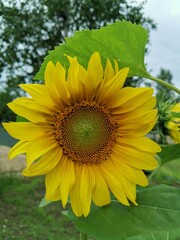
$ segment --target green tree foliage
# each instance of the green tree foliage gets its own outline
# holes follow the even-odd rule
[[[45,56],[53,47],[63,42],[65,37],[72,35],[74,30],[87,29],[97,29],[109,23],[124,19],[143,25],[148,31],[157,27],[156,26],[151,18],[145,17],[143,12],[145,1],[137,5],[129,3],[125,0],[42,0],[0,0],[0,46],[1,50],[0,59],[0,76],[5,75],[7,79],[4,90],[7,92],[16,91],[16,97],[21,94],[16,90],[18,83],[31,82],[33,77],[37,72]],[[6,100],[1,98],[1,102]]]
[[[16,118],[15,114],[11,111],[7,111],[7,107],[6,105],[7,103],[12,101],[14,99],[13,95],[9,94],[9,92],[5,91],[0,91],[0,100],[1,98],[0,105],[0,122],[7,121],[15,121],[16,119]]]

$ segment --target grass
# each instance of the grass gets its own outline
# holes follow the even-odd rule
[[[73,225],[61,212],[62,208],[60,202],[53,203],[43,208],[39,208],[38,206],[45,192],[44,187],[44,181],[43,177],[31,178],[25,178],[19,175],[15,174],[6,175],[1,173],[0,178],[0,240],[59,240],[73,240],[78,239],[79,233],[77,229]]]

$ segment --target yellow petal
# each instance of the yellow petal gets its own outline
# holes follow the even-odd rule
[[[157,118],[157,109],[152,109],[148,111],[144,111],[140,113],[142,114],[133,115],[135,116],[130,115],[130,117],[127,116],[127,117],[120,115],[117,118],[119,122],[120,125],[123,126],[136,125],[149,123],[150,122]]]
[[[115,72],[116,74],[119,70],[119,69],[117,60],[114,60]]]
[[[68,199],[68,196],[75,182],[75,174],[74,165],[73,161],[66,156],[64,156],[66,164],[65,165],[63,170],[62,168],[62,180],[60,186],[60,191],[62,202],[63,207],[65,207],[67,203]]]
[[[102,66],[100,54],[97,52],[95,52],[90,58],[87,69],[87,78],[88,84],[92,85],[91,84],[91,82],[93,87],[96,87],[101,80],[102,80],[103,76],[103,68]]]
[[[81,202],[80,201],[80,189],[81,177],[81,173],[82,169],[81,166],[74,166],[76,167],[75,170],[76,173],[75,178],[75,183],[72,188],[70,192],[70,196],[71,206],[73,210],[73,211],[77,217],[79,217],[83,215],[83,211]]]
[[[56,189],[51,196],[51,201],[56,201],[61,200],[61,197],[59,188],[56,188]],[[46,200],[48,200],[47,198]]]
[[[136,201],[136,193],[135,188],[136,190],[136,185],[133,183],[129,181],[124,178],[121,178],[121,180],[123,183],[124,190],[128,199],[137,206],[138,205]]]
[[[55,86],[57,90],[57,94],[62,98],[64,102],[68,104],[70,103],[69,98],[70,100],[70,94],[68,90],[66,78],[66,72],[63,66],[58,62],[57,62],[55,66],[55,74],[54,78],[55,76],[54,82],[55,80]]]
[[[180,102],[176,104],[171,108],[172,113],[173,112],[180,112]]]
[[[104,179],[104,178],[101,173],[100,168],[99,170],[98,166],[94,165],[93,168],[92,167],[95,177],[95,182],[96,180],[94,191],[93,189],[92,198],[93,202],[98,206],[103,206],[109,204],[111,200],[110,199],[110,195],[109,190],[107,184]]]
[[[28,168],[27,168],[23,171],[23,175],[26,176],[34,176],[43,175],[50,171],[52,169],[57,165],[60,160],[62,156],[62,149],[60,148],[55,148],[53,149],[52,149],[42,156],[38,161],[33,164]]]
[[[136,108],[141,105],[149,99],[152,98],[153,90],[152,88],[138,88],[124,87],[126,88],[122,88],[120,92],[119,90],[119,94],[114,95],[111,99],[108,104],[108,107],[115,108],[115,110],[113,109],[113,112],[116,111],[116,112],[121,113],[128,112]]]
[[[113,99],[120,91],[125,81],[129,71],[129,68],[124,68],[118,72],[112,79],[107,82],[101,90],[98,101],[100,103],[104,103],[105,101],[107,102],[111,101],[111,97]]]
[[[117,135],[121,137],[133,137],[131,138],[138,137],[136,138],[141,137],[145,135],[151,131],[154,126],[157,120],[157,118],[151,121],[151,122],[143,124],[141,123],[140,122],[137,126],[136,124],[127,126],[122,126],[122,127],[120,126],[117,130]]]
[[[98,84],[102,81],[103,77],[103,68],[101,63],[101,59],[99,53],[97,52],[95,52],[91,57],[88,64],[87,71],[87,78],[85,84],[86,99],[87,98],[89,100],[93,99],[96,94],[95,95],[95,90]]]
[[[80,190],[80,199],[83,211],[85,217],[89,214],[90,210],[91,202],[92,192],[95,186],[95,177],[91,166],[88,166],[84,164],[82,167],[81,175]]]
[[[104,81],[106,82],[113,78],[115,74],[114,71],[114,70],[111,63],[109,59],[107,59],[106,66],[104,72]]]
[[[123,176],[130,181],[135,184],[137,184],[141,186],[146,186],[148,185],[148,181],[145,175],[142,170],[137,169],[131,166],[130,166],[124,162],[122,158],[119,157],[119,154],[117,157],[115,154],[111,154],[111,159],[113,162],[116,168],[119,172],[120,173],[118,174]]]
[[[144,115],[146,115],[146,113],[154,108],[156,104],[156,100],[155,97],[151,97],[147,99],[146,100],[142,105],[140,105],[137,107],[133,109],[128,112],[127,112],[124,108],[122,112],[122,108],[121,111],[119,107],[119,109],[112,109],[113,114],[115,115],[118,120],[121,119],[121,120],[126,119],[132,119],[136,117],[136,115],[138,119],[139,118],[143,116]]]
[[[67,89],[66,72],[62,65],[58,62],[57,62],[55,66],[51,60],[47,65],[45,70],[45,74],[44,79],[45,77],[45,84],[48,88],[52,90],[53,91],[48,93],[53,100],[54,94],[53,96],[52,92],[55,93],[57,99],[57,96],[61,97],[66,103],[69,103],[69,93]]]
[[[66,160],[65,158],[61,158],[61,159],[58,164],[57,164],[55,168],[54,168],[49,172],[46,175],[45,181],[46,189],[46,199],[48,200],[52,200],[53,195],[54,195],[58,188],[59,193],[60,195],[60,185],[62,181],[64,172],[66,169],[67,171],[66,166]]]
[[[8,154],[8,156],[10,160],[17,156],[17,155],[27,152],[28,148],[30,144],[30,142],[24,141],[20,140],[22,141],[20,141],[13,146],[10,150]]]
[[[47,128],[40,125],[28,122],[13,122],[9,123],[3,123],[3,126],[9,134],[13,137],[17,139],[20,139],[26,141],[31,141],[36,139],[44,135],[45,132],[48,127]]]
[[[45,105],[47,109],[55,110],[56,109],[60,109],[63,107],[62,104],[61,100],[54,91],[52,91],[49,87],[48,89],[45,85],[39,84],[20,84],[19,86],[25,91],[30,94],[35,101],[40,105],[44,107]]]
[[[26,157],[27,161],[27,169],[32,163],[32,162],[36,160],[44,154],[51,150],[52,149],[56,147],[57,147],[57,143],[52,136],[48,137],[50,136],[43,136],[43,137],[32,142],[29,147],[27,153]]]
[[[49,61],[46,66],[44,75],[45,83],[46,86],[51,89],[58,94],[58,93],[55,82],[56,74],[56,70],[54,65],[52,61]]]
[[[129,147],[134,148],[141,151],[149,152],[153,153],[160,152],[161,150],[160,146],[156,143],[150,139],[146,137],[141,137],[139,138],[117,138],[116,141],[118,141],[120,145],[131,146]]]
[[[66,81],[66,72],[64,68],[61,64],[60,62],[57,62],[55,66],[56,70],[57,77],[56,75],[57,78],[56,83],[60,82],[61,83],[67,82]]]
[[[151,156],[152,154],[145,153],[129,147],[122,146],[118,144],[114,144],[113,149],[114,154],[121,159],[127,164],[134,167],[135,168],[146,170],[152,170],[156,168],[158,164],[156,160]]]
[[[83,71],[83,67],[80,68],[80,66],[77,60],[77,57],[72,58],[68,56],[67,56],[70,63],[70,65],[68,71],[67,85],[68,89],[71,94],[70,96],[72,100],[72,102],[78,101],[79,99],[83,99],[83,84],[80,79],[82,78],[81,73],[84,74],[86,73]]]
[[[19,98],[8,104],[8,107],[15,113],[20,116],[24,117],[30,121],[33,122],[47,122],[50,117],[49,113],[51,113],[45,108],[44,108],[36,103],[33,99],[22,97],[24,98]]]
[[[113,193],[118,200],[122,203],[126,205],[129,205],[129,203],[127,200],[127,198],[136,205],[138,205],[137,204],[135,200],[136,198],[136,194],[132,187],[134,185],[135,187],[135,184],[134,183],[130,184],[132,183],[126,179],[122,174],[120,166],[118,164],[114,165],[114,160],[113,162],[111,158],[111,161],[109,161],[109,168],[107,169],[111,168],[112,174],[110,178],[111,179],[106,178],[109,184],[111,181],[113,188],[111,189]],[[107,160],[104,164],[104,167],[107,163]],[[121,190],[120,188],[118,192],[118,187],[119,189],[121,185]],[[113,178],[113,174],[114,176],[114,181]],[[106,175],[107,177],[109,176],[107,175]],[[111,188],[111,186],[109,187]],[[121,192],[121,196],[120,194]],[[107,171],[106,172],[107,174]]]
[[[125,205],[129,206],[129,202],[128,201],[125,193],[124,190],[122,183],[119,178],[118,172],[113,163],[109,158],[108,160],[107,160],[99,165],[99,166],[101,169],[101,171],[108,186],[114,195],[119,201]]]

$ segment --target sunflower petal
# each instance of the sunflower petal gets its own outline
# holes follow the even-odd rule
[[[116,198],[122,203],[125,205],[129,206],[129,202],[128,201],[122,185],[122,183],[119,179],[119,176],[117,170],[114,165],[112,161],[109,159],[108,159],[99,166],[101,169],[101,171],[107,184]]]
[[[52,111],[53,110],[57,109],[61,109],[62,107],[61,99],[58,97],[56,93],[49,88],[47,89],[48,88],[44,85],[40,84],[20,84],[19,86],[25,91],[30,94],[35,101],[40,105],[42,106],[46,106],[47,109]]]
[[[30,144],[30,142],[20,140],[20,141],[13,146],[10,150],[8,154],[8,156],[10,160],[17,156],[17,155],[27,152],[28,148]]]
[[[91,166],[83,165],[82,167],[81,174],[80,191],[80,200],[82,207],[83,212],[85,217],[89,214],[90,210],[91,201],[92,193],[93,190],[95,186],[95,179],[94,174],[91,168]]]
[[[107,106],[113,109],[113,112],[121,113],[128,112],[134,109],[143,104],[148,100],[150,100],[151,97],[152,99],[152,95],[154,90],[151,88],[136,88],[126,87],[122,89],[119,92],[119,94],[113,95]]]
[[[3,126],[9,134],[13,137],[17,139],[20,139],[26,141],[31,141],[36,139],[44,135],[45,131],[46,131],[46,127],[43,128],[43,127],[37,124],[36,124],[29,122],[11,122],[9,123],[3,123]]]
[[[72,188],[70,192],[70,196],[71,206],[75,215],[79,217],[83,215],[83,211],[81,202],[80,201],[80,189],[81,177],[81,173],[82,169],[81,166],[77,166],[76,164],[75,169],[76,174],[75,177],[75,183]]]
[[[153,153],[160,152],[161,150],[160,146],[156,143],[150,139],[146,137],[141,137],[139,138],[117,138],[116,141],[118,141],[120,145],[131,146],[129,147],[134,148],[140,151],[149,152]]]
[[[49,61],[46,66],[44,75],[45,85],[49,88],[56,92],[58,94],[55,82],[55,76],[56,72],[55,72],[56,70],[54,65],[52,61]]]
[[[135,167],[130,166],[123,161],[120,157],[115,155],[116,154],[111,154],[111,159],[113,162],[115,166],[119,172],[119,175],[121,175],[125,177],[126,179],[135,184],[137,184],[141,186],[146,186],[148,185],[148,181],[145,175],[142,170],[134,168]]]
[[[119,91],[122,87],[125,81],[129,71],[129,68],[123,68],[117,73],[116,74],[112,79],[107,82],[101,90],[98,101],[100,103],[108,102],[111,101],[111,97],[112,99],[114,95],[116,96]]]
[[[43,175],[47,173],[57,165],[60,160],[62,156],[62,149],[60,148],[53,148],[41,157],[38,161],[33,164],[28,168],[27,168],[23,171],[23,175],[26,176],[34,176]]]
[[[36,140],[32,142],[29,146],[26,157],[27,163],[27,168],[29,168],[32,163],[44,154],[51,150],[52,149],[56,147],[57,147],[57,143],[54,139],[54,138],[50,136],[51,137],[44,136],[43,137]]]
[[[33,99],[22,97],[23,98],[19,98],[8,104],[8,107],[14,112],[18,115],[23,117],[34,123],[39,122],[47,122],[50,116],[49,114],[50,112],[45,108],[44,108],[36,103]]]
[[[111,63],[109,59],[107,59],[106,66],[104,72],[104,82],[106,83],[107,82],[114,77],[115,73],[114,74],[114,70]]]
[[[63,208],[67,204],[68,198],[69,192],[70,194],[71,189],[75,182],[75,174],[74,165],[73,161],[69,159],[66,157],[64,157],[65,159],[66,164],[64,169],[62,169],[62,180],[60,186],[60,191],[62,202]]]
[[[113,150],[114,154],[116,154],[127,164],[134,167],[134,168],[146,170],[151,170],[155,169],[158,165],[157,161],[151,156],[153,154],[144,153],[146,152],[141,152],[135,149],[128,147],[115,144],[114,145]]]
[[[91,57],[88,64],[87,72],[87,76],[86,80],[85,85],[86,98],[89,100],[93,99],[95,95],[96,91],[95,93],[96,88],[101,81],[102,81],[103,77],[103,69],[100,56],[98,52],[95,52]]]
[[[95,188],[94,189],[92,195],[92,199],[94,203],[98,206],[103,206],[109,204],[111,200],[110,199],[110,195],[108,187],[106,182],[105,181],[104,177],[103,177],[101,172],[99,168],[95,166],[93,166],[93,170],[96,180]]]
[[[58,164],[57,164],[55,168],[54,168],[49,172],[47,174],[45,179],[46,191],[46,199],[48,200],[52,200],[52,197],[58,188],[58,190],[60,195],[60,184],[62,183],[64,174],[66,174],[67,168],[67,159],[66,157],[62,157]]]

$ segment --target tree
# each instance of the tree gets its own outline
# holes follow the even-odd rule
[[[156,26],[151,18],[144,17],[143,9],[146,2],[143,2],[135,6],[125,0],[6,0],[8,1],[0,0],[0,20],[1,24],[0,33],[1,37],[0,44],[1,49],[0,62],[0,75],[5,75],[7,79],[4,84],[5,84],[5,91],[15,91],[17,96],[21,94],[20,92],[16,90],[18,83],[31,82],[33,77],[37,72],[44,57],[53,47],[63,42],[65,37],[71,35],[75,30],[84,29],[96,29],[109,23],[113,23],[116,19],[119,20],[125,19],[142,25],[149,31],[157,27]]]

